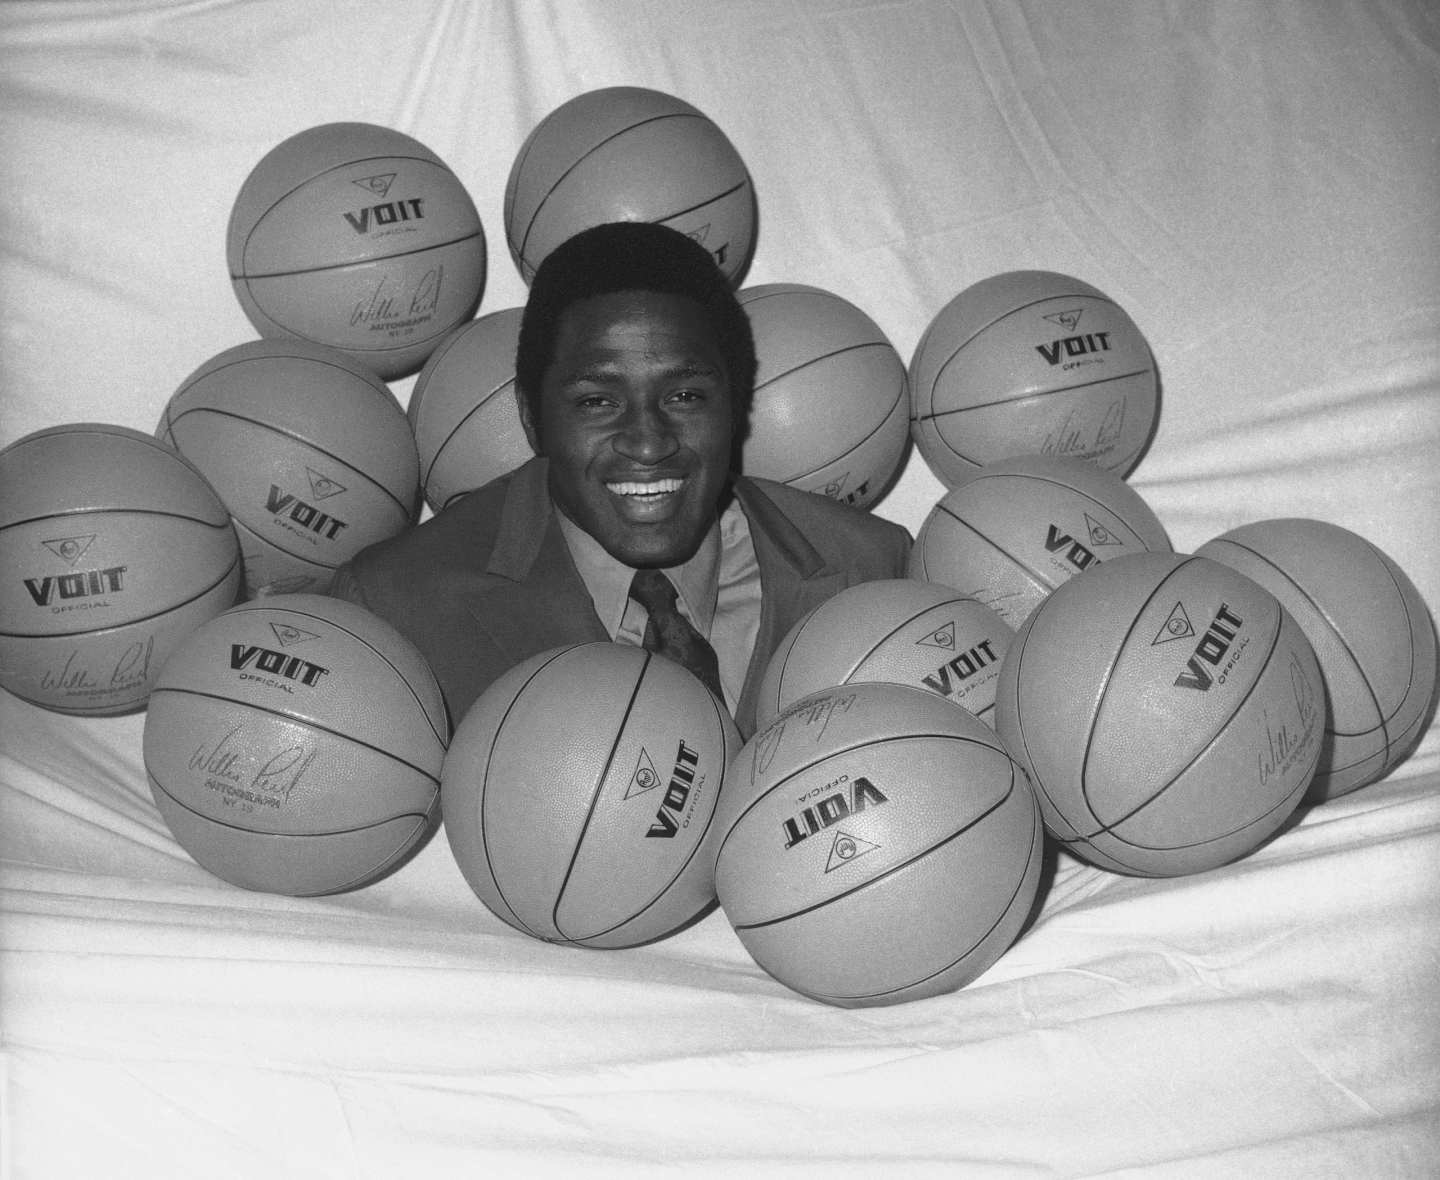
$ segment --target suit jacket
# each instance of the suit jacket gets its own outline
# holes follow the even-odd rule
[[[481,692],[501,674],[532,655],[556,646],[609,639],[565,543],[548,491],[547,460],[539,457],[455,502],[423,524],[362,551],[337,572],[333,593],[362,605],[387,620],[419,648],[434,669],[454,722],[458,723]],[[736,476],[733,490],[748,520],[761,578],[761,619],[735,719],[743,737],[753,733],[758,689],[769,657],[785,634],[806,612],[848,586],[869,580],[904,577],[911,539],[903,527],[819,495],[766,480]]]

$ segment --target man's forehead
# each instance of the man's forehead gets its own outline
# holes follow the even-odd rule
[[[558,325],[555,360],[564,362],[567,367],[576,363],[620,365],[642,359],[707,368],[718,368],[721,352],[715,331],[702,307],[690,297],[651,292],[620,292],[579,300],[565,310]]]

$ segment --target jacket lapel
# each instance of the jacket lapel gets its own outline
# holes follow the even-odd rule
[[[471,616],[510,665],[551,647],[609,639],[569,553],[550,502],[546,462],[538,457],[517,471],[507,490],[496,541],[486,568],[492,583],[468,603]],[[735,718],[745,736],[751,732],[760,683],[771,651],[804,614],[843,589],[843,572],[828,568],[823,556],[756,485],[742,476],[734,480],[734,492],[747,516],[761,578],[762,602],[758,633]]]
[[[749,479],[735,479],[735,494],[747,516],[761,577],[762,594],[761,619],[741,698],[737,705],[736,720],[747,737],[752,727],[760,683],[768,663],[768,655],[799,619],[843,588],[843,571],[828,569],[824,558],[789,519]]]
[[[518,662],[550,647],[608,639],[570,555],[549,500],[546,461],[536,458],[522,467],[511,481],[501,512],[500,529],[485,572],[496,579],[485,591],[474,596],[469,606],[475,621],[509,662]]]

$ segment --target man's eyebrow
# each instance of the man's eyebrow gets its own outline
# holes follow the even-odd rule
[[[560,385],[565,386],[584,384],[615,385],[622,384],[626,379],[620,368],[603,361],[583,364],[560,378]],[[697,378],[723,379],[723,372],[720,367],[703,361],[684,361],[664,368],[657,374],[660,378],[669,380]]]
[[[708,377],[720,377],[722,373],[721,369],[715,365],[700,361],[686,361],[663,370],[662,376],[673,378]]]
[[[581,384],[618,385],[624,380],[619,371],[602,366],[589,365],[577,369],[561,377],[559,382],[562,387]]]

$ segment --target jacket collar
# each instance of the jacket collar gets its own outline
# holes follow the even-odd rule
[[[520,583],[531,577],[552,528],[559,538],[559,526],[548,490],[548,460],[539,455],[518,468],[509,482],[499,524],[499,532],[486,569],[490,573]],[[827,571],[824,557],[751,478],[735,475],[731,487],[748,519],[758,556],[762,545],[771,561],[783,563],[803,580],[821,576]],[[762,569],[772,563],[762,561]]]

